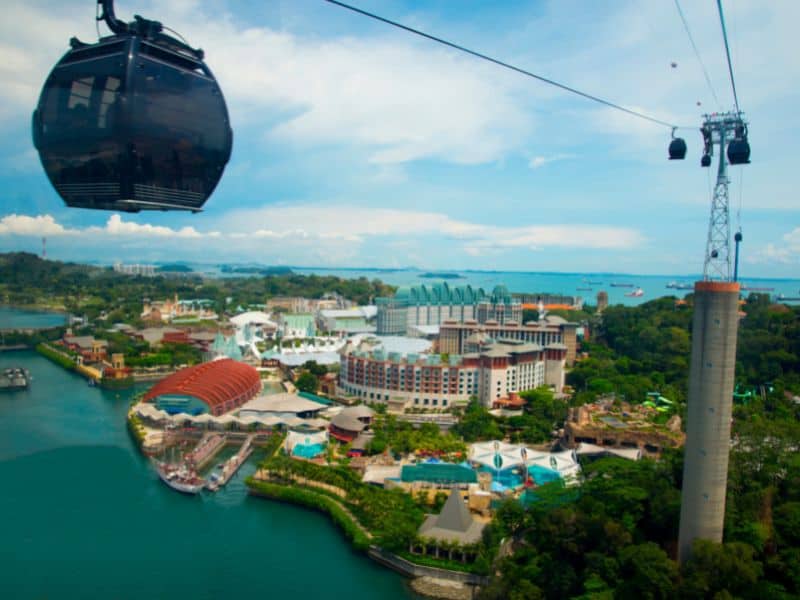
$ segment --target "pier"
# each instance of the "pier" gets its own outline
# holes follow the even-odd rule
[[[252,445],[255,435],[251,434],[245,440],[243,444],[236,454],[226,461],[220,473],[211,475],[207,488],[212,491],[218,491],[221,487],[225,486],[232,477],[252,453],[253,449]]]
[[[201,469],[214,459],[215,455],[225,446],[226,442],[224,435],[214,434],[206,434],[201,439],[197,446],[190,452],[186,456],[186,462],[196,470]]]

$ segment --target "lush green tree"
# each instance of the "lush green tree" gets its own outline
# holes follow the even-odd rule
[[[314,393],[317,391],[319,384],[317,377],[312,373],[308,371],[303,371],[299,376],[295,384],[298,390],[310,393]]]
[[[665,600],[674,596],[678,570],[676,563],[668,558],[667,554],[657,545],[651,542],[627,546],[619,554],[621,584],[617,589],[616,597],[621,599],[640,600]]]
[[[315,360],[310,360],[305,362],[301,367],[314,375],[319,378],[326,374],[328,371],[327,366],[318,364]]]
[[[461,435],[465,441],[470,442],[481,440],[501,439],[502,435],[498,422],[477,399],[472,399],[459,423],[454,426],[452,430],[457,435]]]
[[[697,538],[693,544],[691,557],[683,566],[683,580],[679,590],[681,597],[688,598],[710,598],[725,594],[729,597],[749,597],[762,573],[762,564],[754,558],[755,552],[751,546],[737,542],[720,544]]]

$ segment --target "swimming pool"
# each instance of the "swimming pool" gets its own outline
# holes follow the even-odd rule
[[[317,443],[318,444],[296,444],[292,450],[292,455],[304,458],[313,458],[323,453],[326,445]]]

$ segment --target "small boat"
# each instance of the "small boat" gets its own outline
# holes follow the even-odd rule
[[[635,287],[635,285],[631,283],[630,283],[611,282],[609,286],[614,287],[631,288]]]
[[[627,297],[641,297],[645,294],[642,288],[637,288],[636,290],[629,292],[624,295]]]
[[[184,465],[173,465],[153,460],[153,462],[160,479],[171,488],[182,493],[194,495],[200,492],[206,484],[206,481],[195,472]]]
[[[746,291],[757,291],[759,292],[774,291],[774,287],[757,287],[747,286],[746,284],[742,284],[741,289],[741,290]]]
[[[12,367],[10,368],[6,368],[0,378],[0,390],[7,391],[23,390],[27,388],[32,378],[29,373],[28,370],[20,367]]]
[[[577,287],[576,290],[579,291],[593,291],[593,288],[587,287]]]

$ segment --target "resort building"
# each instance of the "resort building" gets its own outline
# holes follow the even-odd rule
[[[180,300],[176,293],[172,299],[161,301],[152,301],[144,298],[141,318],[146,321],[163,322],[167,323],[178,320],[215,320],[219,317],[213,310],[214,301],[207,299],[196,299]]]
[[[215,336],[209,350],[212,359],[226,357],[235,361],[241,361],[243,357],[242,352],[236,340],[235,336],[226,337],[219,331]]]
[[[491,408],[495,402],[514,393],[549,385],[560,394],[564,383],[565,347],[556,345],[545,348],[539,345],[517,341],[492,344],[475,353],[447,355],[388,352],[374,340],[366,340],[358,344],[347,344],[340,353],[340,366],[338,395],[359,398],[368,402],[377,402],[389,405],[390,410],[401,412],[406,408],[439,409],[466,405],[471,397],[476,396],[483,405]]]
[[[476,318],[479,323],[484,323],[493,321],[503,324],[510,321],[517,322],[522,322],[522,303],[517,299],[512,296],[505,286],[499,285],[494,288],[491,295],[478,303],[477,307]]]
[[[377,333],[381,335],[406,335],[412,327],[420,325],[438,325],[447,320],[454,320],[458,322],[469,320],[493,319],[503,322],[508,319],[522,320],[522,304],[512,296],[504,286],[497,286],[489,296],[482,289],[469,286],[451,287],[446,283],[438,283],[431,286],[422,285],[400,287],[392,298],[377,298]]]
[[[521,325],[517,322],[510,321],[503,324],[495,321],[480,323],[474,319],[459,323],[454,320],[448,320],[441,324],[439,338],[439,352],[449,354],[463,354],[477,349],[477,345],[493,341],[511,341],[535,344],[546,349],[566,349],[566,359],[568,366],[574,362],[577,348],[577,323],[571,323],[556,315],[548,315],[535,322],[531,322]]]
[[[157,408],[165,411],[170,414],[185,413],[191,415],[206,413],[217,416],[235,409],[254,397],[261,391],[261,381],[256,369],[246,364],[229,359],[220,359],[180,370],[159,382],[150,389],[142,399],[146,402],[153,402]]]
[[[316,333],[316,325],[314,316],[310,313],[280,313],[277,318],[280,335],[283,338],[289,338],[302,339],[315,337]]]
[[[231,324],[239,330],[243,330],[249,327],[253,333],[262,339],[273,339],[278,329],[278,324],[271,319],[269,314],[262,311],[247,311],[236,315],[230,318]]]
[[[342,336],[363,333],[374,333],[376,330],[374,322],[378,309],[374,306],[364,306],[347,309],[323,309],[318,312],[317,322],[320,330],[329,333],[336,334]]]
[[[308,299],[302,297],[282,296],[275,296],[266,300],[265,305],[265,309],[272,312],[279,311],[284,311],[290,313],[310,312],[310,304]]]
[[[81,336],[65,335],[62,340],[63,345],[70,350],[77,353],[81,357],[83,361],[92,363],[106,360],[107,356],[108,342],[105,340],[96,339],[92,336]]]
[[[253,399],[242,405],[238,413],[240,418],[251,416],[257,417],[274,416],[283,418],[296,417],[302,419],[316,418],[321,410],[327,409],[327,405],[312,401],[292,393],[266,394]]]
[[[286,296],[277,296],[266,299],[265,310],[293,313],[310,313],[322,310],[350,309],[354,303],[335,292],[324,293],[321,299],[309,299],[304,297]]]
[[[156,269],[155,265],[139,264],[124,264],[120,262],[116,262],[113,267],[114,272],[129,275],[152,277],[156,275]]]
[[[354,440],[369,427],[375,414],[373,410],[364,405],[358,405],[349,407],[343,409],[331,419],[329,430],[332,437],[346,443]]]
[[[535,310],[541,307],[545,310],[581,310],[583,306],[583,298],[579,296],[575,296],[549,293],[526,293],[522,294],[514,294],[515,299],[521,302],[524,308]]]

